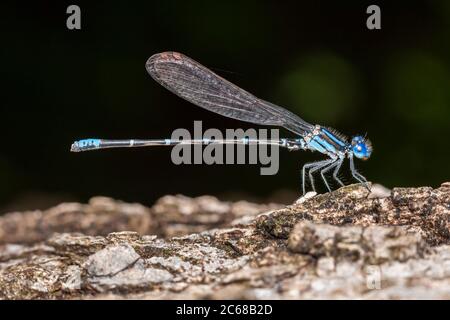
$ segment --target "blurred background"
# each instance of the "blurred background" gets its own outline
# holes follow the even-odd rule
[[[194,120],[203,120],[203,128],[250,128],[248,124],[216,115],[184,101],[157,84],[146,72],[144,63],[151,54],[169,50],[182,52],[255,95],[289,109],[307,121],[333,127],[348,135],[367,133],[374,146],[373,156],[367,162],[357,161],[357,166],[368,179],[391,188],[399,186],[438,186],[449,179],[450,53],[450,1],[380,2],[304,1],[279,3],[262,1],[164,1],[137,2],[37,1],[24,5],[2,3],[1,53],[2,71],[0,178],[0,213],[16,210],[45,208],[63,201],[87,201],[91,196],[100,195],[151,205],[162,195],[179,193],[191,196],[211,194],[223,199],[288,202],[300,195],[300,169],[305,162],[321,159],[319,154],[281,151],[279,173],[274,176],[260,176],[259,165],[175,165],[170,161],[171,148],[118,149],[75,154],[68,151],[73,140],[90,137],[111,138],[167,138],[175,128],[186,128],[192,132]],[[381,30],[368,30],[366,9],[371,3],[381,6]],[[72,3],[81,7],[81,30],[68,30],[66,9]],[[281,135],[292,137],[291,133],[282,130]]]

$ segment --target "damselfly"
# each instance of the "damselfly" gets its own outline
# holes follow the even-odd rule
[[[227,117],[260,125],[280,126],[298,135],[296,139],[284,138],[277,141],[272,140],[256,141],[262,144],[274,144],[292,150],[304,150],[317,151],[327,156],[327,159],[305,164],[302,169],[302,183],[303,195],[306,190],[305,184],[308,175],[313,191],[315,187],[313,174],[318,171],[329,192],[331,189],[325,175],[332,170],[332,176],[337,183],[344,187],[343,182],[337,177],[345,158],[349,159],[351,173],[354,178],[368,188],[368,181],[355,170],[354,157],[365,160],[370,157],[372,150],[371,142],[364,137],[359,135],[353,137],[349,143],[346,137],[333,129],[308,123],[289,111],[266,101],[260,99],[231,83],[197,62],[182,54],[174,52],[165,52],[151,56],[146,63],[146,69],[153,79],[175,94],[198,106]],[[209,139],[191,140],[173,140],[169,139],[153,140],[132,139],[124,140],[84,139],[73,143],[70,150],[74,152],[108,148],[153,146],[162,145],[171,146],[179,144],[201,144],[205,145],[213,143],[230,144],[250,144],[250,139],[232,140],[213,140]]]

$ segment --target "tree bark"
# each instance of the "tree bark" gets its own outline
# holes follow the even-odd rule
[[[304,197],[288,207],[275,204],[262,205],[245,202],[222,202],[211,196],[192,198],[181,196],[165,196],[150,208],[102,197],[92,198],[88,204],[64,203],[44,211],[14,212],[0,217],[0,299],[121,299],[132,298],[155,299],[323,299],[347,298],[368,299],[450,298],[450,183],[444,183],[438,188],[396,188],[386,193],[370,193],[359,185],[346,186],[329,194]]]

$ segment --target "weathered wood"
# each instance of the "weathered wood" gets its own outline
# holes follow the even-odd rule
[[[331,193],[303,199],[290,206],[221,202],[213,197],[190,198],[181,196],[165,196],[150,209],[138,204],[129,204],[107,198],[92,198],[89,204],[65,203],[48,210],[11,213],[0,217],[0,298],[7,299],[131,298],[164,299],[184,298],[195,299],[242,299],[356,298],[367,299],[450,298],[450,182],[438,188],[397,188],[387,195],[368,194],[365,188],[355,185],[348,186]]]

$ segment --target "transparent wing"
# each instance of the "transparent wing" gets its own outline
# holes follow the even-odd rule
[[[219,76],[197,62],[179,53],[173,52],[166,52],[157,54],[149,58],[146,64],[146,68],[149,73],[156,81],[175,94],[198,106],[227,117],[256,124],[280,126],[302,136],[313,130],[314,126],[308,123],[289,111],[266,101],[260,99]]]

